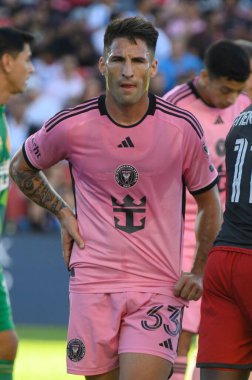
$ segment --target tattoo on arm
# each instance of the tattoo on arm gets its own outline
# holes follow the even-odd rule
[[[20,189],[27,197],[40,206],[46,209],[52,213],[57,214],[63,208],[67,207],[67,205],[57,192],[52,188],[47,179],[45,175],[40,171],[24,171],[20,172],[16,172],[11,176]]]

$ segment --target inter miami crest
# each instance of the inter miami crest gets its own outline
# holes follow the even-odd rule
[[[129,188],[135,185],[137,181],[139,176],[137,171],[133,166],[129,165],[120,165],[116,170],[115,175],[115,179],[118,184],[122,187],[127,188]]]
[[[76,362],[80,361],[84,356],[86,351],[84,343],[81,340],[77,339],[73,339],[69,341],[67,347],[67,355],[71,361]]]

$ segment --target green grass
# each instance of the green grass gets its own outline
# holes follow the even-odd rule
[[[19,337],[19,346],[14,373],[14,380],[71,380],[84,379],[84,377],[66,374],[66,361],[65,357],[66,347],[66,328],[61,327],[21,326],[17,326],[17,330]]]

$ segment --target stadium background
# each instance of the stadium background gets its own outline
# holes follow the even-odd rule
[[[12,155],[21,146],[26,137],[41,127],[43,122],[60,110],[96,96],[104,91],[104,85],[97,68],[97,61],[102,52],[103,36],[104,29],[111,18],[119,16],[142,15],[151,20],[160,32],[157,50],[157,57],[159,61],[159,71],[157,77],[151,82],[151,90],[157,94],[162,95],[176,84],[183,82],[198,74],[202,67],[204,52],[211,43],[222,38],[252,40],[252,1],[248,0],[126,0],[96,0],[0,0],[0,26],[10,25],[32,32],[36,38],[33,48],[33,60],[36,71],[29,81],[26,93],[12,98],[7,107],[7,116],[10,132]],[[15,372],[15,380],[26,380],[69,379],[77,377],[65,374],[65,344],[68,313],[68,274],[61,257],[59,225],[52,216],[29,201],[11,183],[4,236],[0,243],[0,261],[4,268],[12,303],[14,317],[20,338],[20,343]],[[65,199],[73,206],[71,183],[67,165],[63,162],[54,167],[47,172],[49,179]]]

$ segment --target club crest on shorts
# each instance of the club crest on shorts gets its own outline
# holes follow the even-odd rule
[[[116,170],[115,175],[115,179],[118,184],[122,187],[127,188],[129,188],[135,185],[139,177],[137,170],[132,166],[130,165],[120,165]]]
[[[67,347],[67,355],[70,360],[74,362],[78,362],[79,361],[84,357],[86,350],[84,343],[81,340],[77,339],[73,339],[69,341]]]

